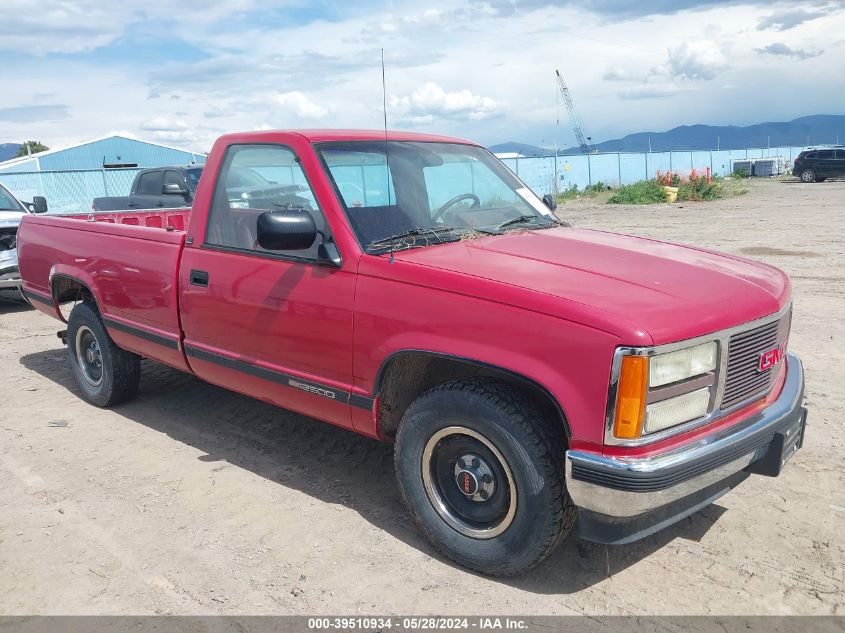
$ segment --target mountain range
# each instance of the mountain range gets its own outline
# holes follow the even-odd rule
[[[0,162],[11,159],[17,154],[20,144],[16,143],[5,143],[0,145]]]
[[[845,115],[811,115],[784,122],[768,122],[743,127],[735,126],[685,125],[663,132],[640,132],[590,145],[591,149],[603,152],[637,152],[683,150],[738,149],[757,147],[804,146],[812,144],[831,144],[845,142]],[[517,142],[507,142],[488,147],[494,153],[517,153],[527,156],[539,156],[554,155],[554,150]],[[577,146],[559,150],[560,155],[581,153]]]

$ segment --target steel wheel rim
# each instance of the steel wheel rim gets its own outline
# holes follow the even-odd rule
[[[486,437],[471,429],[459,426],[450,426],[436,432],[427,442],[422,455],[422,477],[425,490],[432,507],[449,526],[465,536],[483,540],[493,538],[505,532],[512,523],[516,512],[518,496],[511,469],[499,450]],[[454,494],[443,486],[444,465],[438,465],[442,442],[454,437],[468,438],[484,447],[477,451],[479,466],[474,468],[470,463],[465,470],[455,463],[453,467],[456,490],[461,475],[466,482],[468,470],[477,484],[476,488],[466,490],[464,495],[475,504],[495,503],[504,506],[504,511],[487,525],[469,521],[461,510],[461,505],[455,503]],[[478,474],[485,475],[485,467],[492,476],[494,470],[497,475],[492,482],[483,482]],[[481,490],[492,490],[490,498],[480,499]],[[491,454],[497,463],[488,463]],[[450,464],[451,460],[446,459],[446,465]],[[436,467],[441,473],[435,472]]]
[[[102,353],[96,337],[93,332],[88,326],[83,325],[78,328],[75,339],[75,350],[77,363],[86,382],[93,387],[97,387],[102,383],[103,377],[103,370]]]

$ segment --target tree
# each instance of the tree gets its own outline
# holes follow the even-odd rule
[[[15,157],[24,157],[28,155],[49,150],[47,146],[38,141],[24,141],[19,148]]]

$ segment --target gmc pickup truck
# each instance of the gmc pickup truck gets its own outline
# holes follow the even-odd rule
[[[104,211],[186,207],[191,203],[202,173],[202,166],[192,165],[188,167],[164,167],[141,170],[135,176],[128,196],[100,197],[93,199],[92,211]]]
[[[224,387],[393,444],[399,491],[423,534],[445,555],[468,568],[492,575],[517,575],[535,565],[571,532],[600,543],[629,543],[702,509],[753,473],[775,477],[802,444],[806,417],[802,363],[786,349],[792,314],[790,279],[773,266],[697,248],[569,226],[556,218],[550,196],[543,201],[486,150],[471,142],[438,136],[360,131],[266,131],[223,136],[214,144],[192,208],[68,217],[26,216],[19,233],[20,266],[26,295],[37,309],[63,321],[62,304],[73,304],[63,332],[69,363],[85,399],[100,407],[113,406],[137,395],[140,357],[151,358]],[[228,176],[245,168],[279,185],[255,196]]]

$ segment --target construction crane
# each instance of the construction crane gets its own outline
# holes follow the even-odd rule
[[[582,153],[590,153],[590,149],[588,143],[592,138],[586,132],[583,122],[578,113],[572,100],[570,92],[559,71],[555,70],[561,96],[568,112],[570,122]]]

